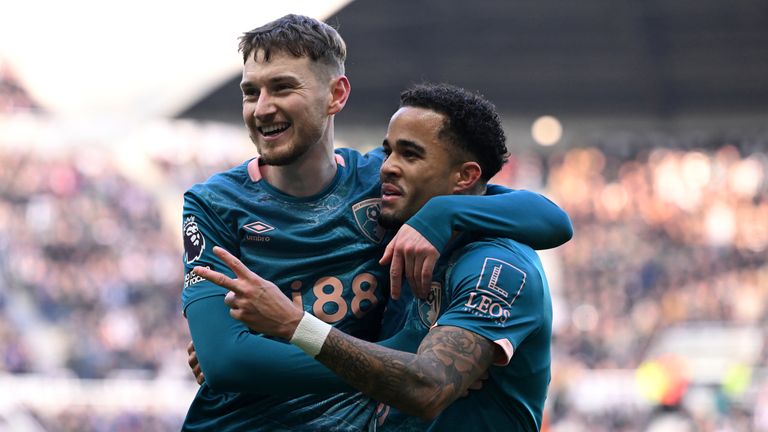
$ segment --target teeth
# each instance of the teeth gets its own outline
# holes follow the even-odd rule
[[[265,135],[269,135],[277,133],[282,131],[288,128],[291,125],[288,123],[278,123],[280,124],[276,124],[264,126],[259,127],[260,131]]]

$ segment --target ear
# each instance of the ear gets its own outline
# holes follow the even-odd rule
[[[347,77],[342,75],[333,79],[331,83],[331,99],[328,108],[328,115],[333,115],[341,111],[344,107],[348,99],[351,89],[349,81]]]
[[[473,161],[463,162],[456,173],[457,179],[455,186],[454,184],[453,194],[460,194],[468,192],[477,185],[481,178],[482,170],[478,163]]]

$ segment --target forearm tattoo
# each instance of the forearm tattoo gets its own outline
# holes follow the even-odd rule
[[[416,355],[386,348],[353,338],[339,331],[332,331],[317,358],[352,386],[378,401],[390,404],[406,412],[412,412],[411,407],[418,406],[445,407],[459,396],[488,369],[494,359],[495,347],[491,341],[464,329],[448,326],[439,326],[430,331],[420,345]]]

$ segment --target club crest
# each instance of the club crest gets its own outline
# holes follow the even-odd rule
[[[360,202],[352,206],[354,217],[360,231],[369,239],[375,243],[379,243],[383,240],[385,233],[385,229],[379,225],[378,220],[381,209],[381,199],[377,198],[372,198]]]
[[[185,219],[183,227],[184,241],[184,258],[186,263],[189,264],[200,258],[205,248],[205,240],[196,223],[193,215]]]
[[[428,327],[432,327],[436,322],[440,311],[442,292],[442,287],[440,283],[432,281],[431,290],[426,299],[418,299],[418,312],[421,322]]]

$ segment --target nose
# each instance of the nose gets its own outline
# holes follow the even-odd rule
[[[265,91],[261,91],[254,107],[254,116],[258,119],[262,120],[271,116],[275,114],[276,108],[269,93]]]
[[[395,178],[400,176],[401,171],[399,166],[394,155],[390,155],[387,159],[385,159],[380,169],[380,176],[383,181],[387,179]]]

